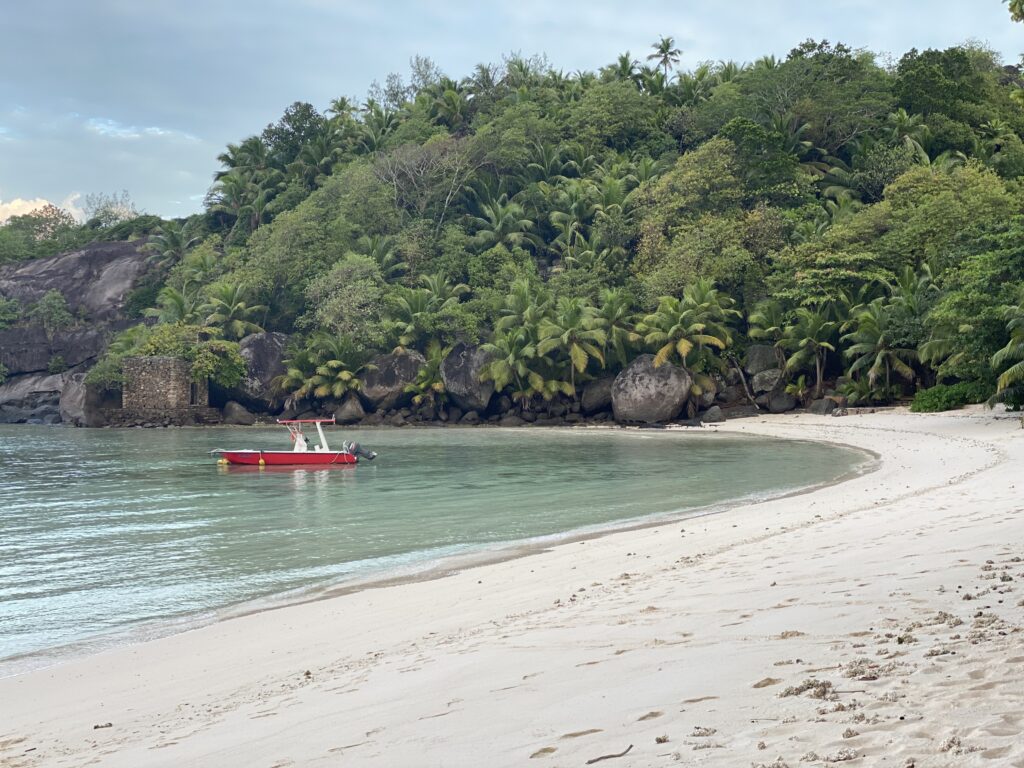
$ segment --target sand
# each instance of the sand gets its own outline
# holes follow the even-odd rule
[[[1024,766],[1024,493],[1024,431],[1016,417],[980,409],[933,416],[894,412],[836,418],[795,415],[742,420],[719,427],[730,432],[838,442],[878,453],[878,470],[810,493],[735,508],[717,515],[599,537],[429,580],[387,586],[236,618],[199,629],[0,680],[0,766],[583,766],[916,766]]]

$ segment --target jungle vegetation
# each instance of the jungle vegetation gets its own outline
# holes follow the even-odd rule
[[[361,100],[340,96],[322,109],[297,101],[272,125],[223,149],[202,213],[173,222],[137,213],[126,196],[99,196],[84,225],[54,207],[10,219],[0,230],[0,262],[42,257],[95,240],[146,239],[152,271],[131,302],[141,325],[120,336],[96,377],[117,381],[116,355],[181,343],[182,334],[159,331],[172,324],[234,361],[233,343],[265,329],[291,333],[294,347],[283,385],[294,398],[316,402],[358,388],[359,375],[374,353],[415,350],[426,357],[417,396],[437,395],[439,357],[458,340],[485,345],[494,359],[485,375],[520,404],[577,397],[586,380],[617,371],[643,351],[692,370],[699,385],[754,343],[772,345],[793,391],[808,400],[837,385],[856,403],[886,403],[941,385],[928,402],[994,398],[1020,403],[1024,387],[1024,74],[979,44],[908,52],[892,63],[844,44],[807,40],[783,58],[709,62],[680,70],[681,53],[668,36],[641,53],[624,52],[598,71],[563,72],[543,57],[508,56],[455,79],[423,56],[412,59],[408,76],[392,75]],[[32,315],[64,323],[57,306],[15,308],[0,299],[0,324]]]

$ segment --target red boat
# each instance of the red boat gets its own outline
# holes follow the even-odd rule
[[[219,463],[236,465],[263,466],[324,466],[356,464],[361,457],[370,460],[376,458],[376,453],[362,448],[357,442],[344,442],[340,451],[330,449],[322,427],[323,424],[334,424],[336,419],[320,419],[278,420],[278,423],[288,428],[293,446],[291,450],[224,450],[220,449],[210,452],[220,456]],[[303,424],[314,424],[319,438],[319,443],[311,447],[303,431]]]

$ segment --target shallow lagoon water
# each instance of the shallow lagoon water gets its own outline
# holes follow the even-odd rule
[[[722,435],[710,431],[491,429],[330,430],[334,444],[352,438],[381,453],[379,459],[352,467],[265,470],[219,467],[208,452],[214,448],[287,447],[284,429],[87,430],[0,426],[0,661],[0,673],[15,667],[10,657],[126,640],[143,629],[154,635],[212,618],[230,607],[284,593],[423,568],[447,556],[582,530],[606,528],[643,519],[696,513],[740,499],[774,495],[835,479],[863,463],[863,453],[819,444]]]

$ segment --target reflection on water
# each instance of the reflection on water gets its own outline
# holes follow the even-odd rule
[[[0,658],[53,647],[148,622],[182,620],[264,596],[423,563],[472,548],[702,507],[751,494],[768,494],[837,477],[860,460],[859,455],[836,448],[687,432],[440,429],[355,431],[344,434],[381,453],[375,462],[319,468],[222,467],[207,454],[212,448],[280,448],[282,434],[276,429],[118,430],[0,427]]]

